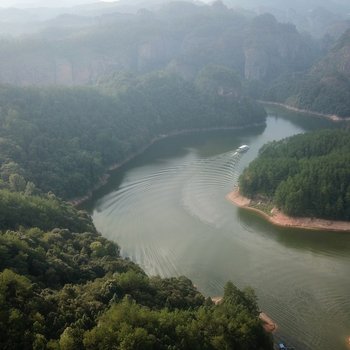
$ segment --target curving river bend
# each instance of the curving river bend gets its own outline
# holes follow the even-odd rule
[[[98,191],[86,206],[91,213],[96,227],[105,237],[117,241],[123,254],[141,265],[148,274],[166,276],[187,275],[205,295],[221,295],[226,280],[231,280],[239,287],[252,286],[258,295],[261,308],[277,322],[279,328],[276,334],[276,340],[282,339],[297,349],[338,350],[347,349],[346,340],[350,335],[350,234],[282,229],[273,226],[254,214],[235,207],[226,200],[225,196],[237,182],[238,177],[244,167],[255,158],[259,149],[264,143],[302,132],[332,126],[330,122],[312,117],[307,117],[277,109],[270,109],[266,127],[257,127],[248,129],[205,132],[186,134],[164,139],[153,145],[145,152],[114,173],[107,185]],[[242,144],[250,144],[250,151],[241,155],[235,155],[234,150]]]

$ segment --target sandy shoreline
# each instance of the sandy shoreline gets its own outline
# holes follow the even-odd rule
[[[270,215],[258,209],[254,208],[250,206],[251,200],[243,196],[239,192],[238,188],[226,195],[226,199],[237,206],[257,213],[263,217],[271,223],[277,226],[313,230],[329,231],[346,232],[350,232],[350,222],[346,221],[338,221],[318,219],[314,218],[302,217],[296,217],[296,218],[287,216],[277,209],[273,208]]]
[[[264,330],[269,333],[272,333],[276,331],[278,327],[276,323],[266,314],[264,312],[260,312],[259,317],[260,320],[262,321]]]
[[[345,117],[343,118],[339,116],[334,114],[334,115],[322,113],[319,112],[302,109],[288,105],[283,103],[269,101],[259,100],[257,102],[268,105],[277,106],[282,107],[288,110],[295,112],[308,114],[313,116],[326,118],[332,121],[336,122],[349,121],[350,117]]]

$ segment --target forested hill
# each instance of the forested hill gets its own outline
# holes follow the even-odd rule
[[[266,201],[270,201],[287,214],[293,216],[313,217],[340,220],[350,220],[350,132],[341,130],[315,132],[296,136],[266,145],[262,148],[258,157],[245,169],[240,178],[239,183],[241,194],[251,198],[258,198]]]
[[[154,70],[167,69],[192,80],[206,64],[219,64],[235,70],[243,77],[255,80],[271,80],[283,73],[309,69],[319,52],[317,43],[307,35],[299,33],[293,25],[277,22],[273,16],[266,14],[252,18],[243,15],[217,2],[212,5],[195,4],[184,1],[175,1],[164,5],[157,11],[141,10],[136,14],[124,14],[114,12],[90,19],[82,16],[63,16],[48,22],[43,30],[34,35],[28,35],[18,38],[4,38],[0,40],[0,83],[7,83],[19,85],[84,85],[94,83],[103,75],[126,70],[143,74]]]
[[[0,186],[21,192],[31,193],[52,191],[57,195],[67,199],[85,194],[96,185],[109,166],[123,161],[160,135],[187,129],[194,129],[218,127],[240,127],[257,123],[264,123],[266,114],[262,108],[243,94],[239,78],[230,70],[216,66],[209,66],[200,73],[195,83],[188,82],[177,76],[164,73],[155,73],[142,77],[137,77],[130,75],[116,75],[106,80],[97,88],[25,88],[5,86],[0,87],[0,103],[1,107],[0,120]]]
[[[225,348],[246,349],[272,349],[271,337],[265,333],[258,318],[258,308],[255,295],[251,289],[239,290],[231,283],[226,284],[223,304],[215,306],[201,295],[187,278],[183,277],[162,279],[158,277],[148,277],[137,265],[120,257],[118,246],[97,234],[90,217],[52,196],[33,196],[0,189],[0,256],[0,349],[42,350],[101,349],[221,349]]]
[[[70,198],[85,194],[96,185],[109,166],[124,161],[158,137],[188,129],[239,127],[265,123],[266,111],[245,95],[238,75],[228,68],[211,65],[201,70],[194,81],[190,82],[170,73],[158,72],[144,76],[116,74],[100,81],[98,86],[81,88],[51,87],[44,88],[0,86],[0,345],[1,349],[45,350],[146,349],[205,349],[272,350],[272,337],[265,332],[258,317],[259,310],[253,289],[238,290],[230,281],[226,285],[222,303],[216,306],[197,291],[190,280],[183,276],[171,278],[148,277],[140,267],[120,256],[119,247],[97,233],[90,217],[59,198]]]
[[[302,74],[282,77],[275,82],[270,90],[265,95],[265,99],[272,100],[285,103],[289,105],[308,110],[329,114],[335,114],[344,117],[350,117],[350,30],[348,30],[338,41],[334,47],[327,56],[314,65],[307,75]]]

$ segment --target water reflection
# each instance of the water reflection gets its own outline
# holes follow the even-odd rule
[[[239,217],[245,229],[254,232],[259,231],[260,234],[276,241],[286,247],[298,250],[303,250],[318,254],[322,254],[327,256],[335,254],[341,256],[349,257],[348,254],[350,250],[350,233],[342,232],[324,231],[277,227],[264,219],[257,214],[244,209],[239,208]]]
[[[307,119],[283,114],[280,118],[270,116],[265,127],[186,134],[162,140],[153,145],[142,155],[136,158],[114,173],[106,186],[97,192],[86,208],[91,210],[96,227],[105,236],[119,243],[123,255],[129,257],[138,263],[150,274],[159,274],[165,276],[184,274],[191,278],[201,291],[209,295],[221,294],[225,281],[232,280],[240,287],[251,285],[257,292],[261,306],[281,326],[278,334],[299,349],[344,349],[344,339],[350,328],[350,300],[348,294],[350,287],[350,277],[348,273],[350,254],[350,235],[345,234],[277,228],[253,213],[236,208],[226,200],[225,196],[237,182],[240,173],[256,156],[261,146],[267,142],[317,128],[330,127],[330,122],[317,118]],[[234,150],[242,144],[250,144],[249,152],[234,157]]]
[[[296,113],[277,106],[265,105],[265,108],[270,117],[279,118],[289,121],[291,121],[294,125],[302,128],[306,131],[310,131],[322,128],[332,129],[333,128],[343,127],[347,122],[341,122],[335,123],[325,118],[312,115],[305,113]]]

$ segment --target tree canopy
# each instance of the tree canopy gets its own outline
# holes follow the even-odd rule
[[[100,82],[99,88],[24,88],[4,86],[0,87],[0,102],[1,106],[0,121],[0,186],[16,191],[31,193],[36,189],[45,192],[52,191],[57,195],[66,199],[84,195],[95,186],[111,165],[122,162],[158,136],[187,129],[241,126],[264,122],[266,114],[264,110],[254,102],[243,95],[231,96],[212,95],[201,91],[192,83],[184,80],[178,76],[161,72],[140,77],[124,74],[112,76]],[[221,78],[215,77],[215,84],[222,84]],[[211,81],[209,76],[206,81]]]
[[[298,135],[276,142],[269,143],[262,148],[258,157],[244,171],[239,180],[240,190],[243,194],[249,197],[262,197],[273,202],[287,214],[294,216],[307,216],[327,219],[350,220],[350,145],[349,130],[327,130]]]
[[[231,283],[227,284],[223,303],[217,306],[198,292],[190,280],[183,276],[170,278],[148,277],[139,266],[120,256],[118,245],[105,239],[96,232],[90,218],[59,199],[13,193],[3,189],[0,193],[0,203],[6,211],[16,206],[17,223],[23,223],[20,218],[25,218],[25,224],[14,229],[12,221],[1,221],[0,244],[0,349],[47,349],[51,350],[66,349],[219,349],[227,348],[242,349],[272,349],[272,339],[262,328],[255,296],[251,289],[241,291]]]

